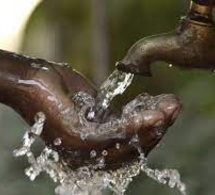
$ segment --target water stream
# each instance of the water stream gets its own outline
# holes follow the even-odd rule
[[[98,92],[98,94],[95,100],[95,102],[94,109],[89,112],[87,118],[91,120],[94,118],[101,118],[103,115],[105,111],[109,106],[113,98],[120,94],[123,94],[124,92],[130,84],[131,84],[134,77],[134,75],[130,73],[125,73],[116,69],[113,72],[105,81],[101,86]]]
[[[54,192],[59,195],[102,195],[107,188],[117,195],[123,195],[134,178],[142,172],[146,174],[149,177],[160,183],[167,185],[171,188],[176,188],[182,195],[186,195],[186,189],[185,184],[181,182],[180,175],[177,170],[171,169],[160,170],[149,168],[141,148],[138,144],[138,136],[134,136],[131,140],[131,144],[137,149],[140,155],[139,158],[135,162],[125,165],[121,168],[115,171],[102,171],[94,168],[97,166],[105,166],[105,162],[104,158],[100,158],[97,165],[91,166],[91,165],[82,167],[76,170],[71,170],[65,163],[61,161],[57,152],[47,147],[45,147],[39,156],[35,157],[31,148],[35,140],[41,136],[46,116],[41,112],[35,116],[35,123],[24,135],[22,145],[20,149],[14,151],[14,157],[26,156],[30,165],[30,167],[25,170],[25,174],[33,181],[42,172],[46,172],[54,182],[59,183]],[[124,125],[129,117],[136,112],[136,107],[140,106],[153,108],[153,106],[157,102],[148,95],[140,95],[135,99],[126,105],[123,109],[121,118],[102,124],[99,127],[96,123],[86,120],[85,113],[88,107],[94,107],[96,111],[95,114],[102,114],[109,105],[112,99],[117,95],[124,92],[124,91],[130,84],[133,78],[133,74],[126,74],[115,70],[113,73],[101,87],[99,94],[95,100],[87,94],[82,92],[77,93],[73,98],[74,101],[78,102],[76,110],[78,114],[80,121],[79,125],[76,124],[77,131],[82,139],[85,139],[93,133],[98,134],[108,133],[113,130],[113,136],[116,129]],[[61,140],[57,138],[54,143],[57,145],[61,145]],[[91,151],[90,153],[91,157],[95,157],[97,152]],[[115,147],[120,150],[120,145],[118,142]],[[108,155],[107,151],[103,151],[103,156]],[[94,117],[95,115],[91,113],[88,117]],[[68,115],[68,117],[72,117],[72,115]],[[95,128],[95,132],[91,130]]]

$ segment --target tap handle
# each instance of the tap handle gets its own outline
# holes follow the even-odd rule
[[[187,16],[190,19],[194,21],[210,24],[214,23],[213,20],[213,6],[215,6],[215,0],[191,0],[190,9]]]

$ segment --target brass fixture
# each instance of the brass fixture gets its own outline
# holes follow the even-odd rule
[[[215,70],[215,28],[213,19],[212,15],[214,0],[200,1],[202,0],[195,0],[191,2],[190,9],[185,17],[182,17],[176,29],[168,33],[153,36],[142,39],[135,43],[129,50],[126,56],[117,64],[117,68],[123,71],[127,72],[131,72],[137,74],[142,74],[146,76],[151,76],[150,66],[153,62],[158,61],[163,61],[181,67],[190,69],[193,68],[198,68],[210,70]]]

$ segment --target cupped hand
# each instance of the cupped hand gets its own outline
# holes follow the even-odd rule
[[[43,131],[41,136],[47,146],[59,152],[62,160],[72,168],[89,165],[95,166],[102,160],[104,165],[97,168],[102,169],[116,169],[124,165],[137,159],[141,151],[146,156],[159,142],[177,117],[181,106],[180,101],[173,95],[161,95],[153,97],[146,94],[142,94],[124,106],[120,114],[110,113],[108,118],[103,122],[99,121],[95,122],[89,121],[85,118],[85,112],[88,108],[85,100],[93,100],[96,96],[96,91],[85,77],[68,66],[39,59],[33,59],[19,55],[4,51],[0,51],[0,91],[2,95],[0,99],[1,102],[8,105],[14,109],[32,126],[36,112],[43,112],[46,117]],[[87,98],[77,102],[74,98],[80,91]],[[55,139],[61,140],[61,143],[56,145]]]

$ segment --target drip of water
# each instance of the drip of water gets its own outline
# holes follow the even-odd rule
[[[36,69],[40,69],[48,71],[49,69],[41,64],[33,62],[32,64],[31,62],[31,67],[35,68]]]
[[[61,145],[62,141],[61,138],[56,138],[54,141],[54,145],[58,146]]]
[[[92,150],[90,153],[90,157],[93,158],[97,156],[97,154],[95,150]]]
[[[115,148],[119,150],[120,148],[120,143],[116,143],[115,146]]]

